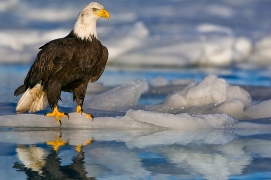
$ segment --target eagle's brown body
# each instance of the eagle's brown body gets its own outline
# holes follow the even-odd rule
[[[78,38],[72,30],[69,35],[63,38],[53,40],[39,48],[41,49],[37,56],[35,61],[31,67],[24,81],[24,84],[15,90],[14,95],[17,96],[24,92],[29,88],[32,88],[40,82],[47,95],[49,105],[53,108],[57,105],[58,100],[60,99],[61,91],[72,92],[78,105],[82,106],[83,104],[88,82],[92,82],[97,81],[103,72],[108,58],[108,51],[106,47],[102,45],[98,39],[94,37],[90,40],[83,40]]]

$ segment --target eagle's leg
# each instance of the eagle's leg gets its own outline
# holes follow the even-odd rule
[[[60,118],[64,118],[65,116],[65,115],[69,117],[67,113],[62,112],[58,111],[57,103],[60,98],[61,92],[61,84],[57,81],[54,79],[53,79],[49,81],[48,86],[47,92],[48,98],[48,102],[51,107],[54,110],[50,113],[46,113],[45,116],[54,117],[55,117],[59,123],[61,127],[61,122]]]
[[[74,96],[74,101],[75,99],[77,103],[76,112],[77,113],[81,113],[79,114],[85,113],[88,119],[89,118],[93,119],[93,118],[92,114],[84,112],[82,108],[85,96],[88,82],[88,80],[84,83],[83,83],[78,87],[73,90]]]
[[[67,113],[61,112],[59,112],[57,106],[56,106],[52,109],[54,110],[50,113],[46,113],[45,116],[51,117],[55,117],[58,122],[58,124],[59,122],[61,126],[61,122],[60,118],[65,117],[65,115],[69,117]]]

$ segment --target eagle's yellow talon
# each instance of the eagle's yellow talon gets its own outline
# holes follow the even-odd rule
[[[86,113],[86,117],[89,118],[93,120],[94,119],[92,115],[93,114]]]
[[[68,118],[69,118],[68,114],[63,112],[59,112],[57,107],[56,105],[51,113],[46,113],[45,116],[51,117],[55,117],[59,124],[61,125],[61,121],[60,118],[65,118],[63,117],[68,116]]]
[[[93,120],[93,115],[92,114],[83,112],[82,108],[79,104],[76,108],[76,113],[78,113],[82,115],[82,113],[85,113],[87,118],[89,118]]]

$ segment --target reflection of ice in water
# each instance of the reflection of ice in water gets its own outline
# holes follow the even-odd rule
[[[45,163],[39,165],[44,167],[50,165],[54,168],[60,168],[55,172],[62,172],[60,167],[67,167],[72,168],[71,166],[76,158],[80,158],[80,154],[74,150],[77,144],[84,143],[86,139],[94,137],[94,143],[83,147],[84,156],[81,165],[88,177],[122,178],[141,179],[159,177],[164,177],[167,173],[167,163],[173,163],[176,168],[183,170],[171,175],[176,178],[195,178],[201,176],[207,179],[227,179],[231,176],[236,176],[241,175],[246,167],[255,163],[252,159],[263,158],[271,158],[270,150],[271,146],[270,140],[247,138],[239,138],[234,131],[182,131],[141,131],[143,130],[131,131],[89,130],[63,130],[61,139],[71,139],[71,144],[67,144],[58,150],[58,152],[54,158],[63,162],[55,166],[52,155],[51,147],[39,147],[29,146],[28,150],[34,147],[43,153],[38,156],[34,157],[34,155],[23,157],[19,155],[22,151],[20,146],[17,149],[19,161],[20,159],[27,168],[32,168],[32,170],[43,171],[40,169],[35,169],[31,164],[38,163],[37,158],[41,156]],[[46,134],[41,131],[8,131],[1,132],[0,141],[3,142],[19,143],[23,144],[43,143],[49,139],[54,140],[60,133],[56,131],[48,131]],[[159,167],[155,163],[151,164],[145,164],[146,158],[151,159],[161,158],[165,159],[162,165],[165,171],[159,172]],[[38,143],[36,139],[31,143],[31,138],[40,134],[43,134]],[[6,139],[3,135],[7,133],[10,139]],[[250,131],[245,137],[252,137]],[[3,170],[4,177],[9,177]],[[57,135],[53,139],[51,134]],[[168,169],[173,167],[169,164]],[[63,148],[68,145],[70,148]],[[186,176],[181,172],[186,172]],[[50,161],[47,160],[50,155]],[[150,156],[146,156],[149,152]],[[24,158],[28,158],[26,162]],[[11,167],[3,167],[7,169]],[[13,137],[19,137],[18,139]],[[139,154],[145,154],[144,156]]]

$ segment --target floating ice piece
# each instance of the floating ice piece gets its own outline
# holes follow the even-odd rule
[[[252,44],[250,40],[244,37],[239,37],[241,38],[237,38],[234,43],[233,47],[234,51],[233,59],[237,62],[243,61],[249,59],[247,58],[251,55],[252,49]]]
[[[234,126],[234,125],[238,122],[225,114],[203,115],[191,116],[185,113],[176,115],[165,113],[152,112],[139,110],[135,111],[134,110],[131,110],[127,111],[126,116],[136,120],[142,122],[165,128],[184,130],[208,129],[221,128],[230,128]]]
[[[70,121],[66,118],[62,118],[62,128],[81,128],[102,129],[106,128],[113,129],[132,129],[161,128],[165,128],[183,130],[211,129],[220,128],[231,128],[238,122],[225,114],[204,115],[192,116],[185,113],[177,115],[139,110],[128,110],[124,117],[98,117],[93,121],[87,118],[83,115],[78,114],[74,113],[70,113]],[[45,128],[54,127],[59,127],[59,125],[54,118],[45,117],[41,115],[25,114],[15,115],[0,116],[0,122],[1,126],[8,127],[47,127]]]
[[[226,38],[224,39],[220,39],[211,41],[204,44],[204,48],[202,54],[199,59],[199,64],[202,65],[223,66],[228,65],[232,62],[233,58],[233,51],[232,47],[233,43],[233,38]]]
[[[1,62],[10,63],[21,63],[28,62],[32,61],[35,57],[37,53],[38,47],[39,47],[53,39],[66,36],[69,32],[71,30],[67,29],[57,29],[53,30],[44,32],[36,30],[8,30],[0,31],[0,40],[1,38],[0,47],[1,47],[0,51],[1,55],[0,60]]]
[[[159,76],[160,77],[157,77],[151,80],[150,83],[151,86],[155,87],[168,85],[169,84],[168,80],[163,77]]]
[[[250,104],[251,99],[250,95],[246,91],[239,87],[233,86],[228,85],[224,79],[218,78],[214,75],[209,75],[203,79],[203,81],[198,84],[193,83],[188,86],[183,90],[170,95],[165,99],[164,104],[168,106],[170,106],[174,108],[178,108],[196,106],[200,106],[210,104],[210,103],[219,104],[226,101],[227,100],[229,100],[240,97],[241,102],[242,102],[246,105]]]
[[[237,119],[241,119],[245,117],[246,117],[246,115],[243,110],[244,110],[244,103],[238,99],[232,99],[227,101],[226,101],[215,107],[211,110],[211,112],[216,113],[226,113],[228,115]]]
[[[102,118],[97,117],[93,121],[86,117],[84,114],[82,115],[75,113],[70,113],[69,116],[70,120],[66,117],[61,119],[62,123],[62,128],[87,129],[136,129],[153,128],[155,125],[147,124],[143,123],[130,118],[126,116],[122,117],[100,117]],[[56,122],[55,118],[44,117],[43,115],[27,114],[22,114],[18,115],[12,115],[0,116],[0,123],[2,127],[14,127],[35,128],[58,128],[61,126]]]
[[[162,104],[146,108],[150,110],[162,112],[176,112],[174,113],[183,112],[190,112],[184,109],[194,108],[189,110],[193,113],[229,113],[232,117],[240,119],[246,116],[243,111],[246,108],[250,106],[251,102],[251,98],[248,92],[241,88],[242,87],[228,85],[224,79],[218,78],[214,75],[209,75],[198,84],[193,82],[181,91],[176,92],[167,96]]]
[[[251,58],[250,56],[250,61],[256,64],[264,65],[266,64],[270,65],[271,53],[270,48],[271,50],[271,37],[268,37],[264,38],[255,44],[255,49],[253,54]]]
[[[245,112],[249,117],[254,118],[262,118],[271,117],[271,113],[270,109],[271,105],[271,100],[267,100],[269,101],[264,101],[256,105],[251,106],[248,108],[247,108]]]
[[[109,55],[109,61],[116,60],[116,58],[140,46],[145,42],[144,39],[148,36],[149,32],[149,31],[144,24],[145,23],[139,22],[137,22],[132,28],[127,30],[127,29],[122,33],[119,36],[112,38],[113,39],[106,44],[108,44],[107,46],[109,50],[110,54]],[[118,41],[115,40],[118,39]]]
[[[209,130],[222,129],[226,130],[237,129],[243,130],[247,129],[252,130],[266,130],[270,131],[271,127],[271,123],[268,122],[265,124],[258,123],[254,120],[250,122],[243,122],[232,119],[231,117],[225,114],[219,114],[197,115],[192,116],[188,114],[184,113],[176,115],[170,114],[139,110],[128,110],[125,116],[121,117],[98,117],[93,121],[82,115],[75,113],[70,113],[70,121],[67,117],[62,119],[62,129],[100,129],[123,130],[133,129],[150,130],[162,130],[169,129],[181,131]],[[54,118],[45,117],[41,115],[27,114],[22,114],[18,115],[10,115],[0,116],[0,121],[1,127],[31,128],[59,128],[59,125]],[[80,137],[82,141],[91,137],[87,137],[78,136],[71,138],[70,143],[80,142]],[[54,134],[46,135],[47,139],[52,139],[58,135],[55,132]],[[33,137],[30,141],[35,141],[41,139]],[[6,133],[4,139],[11,138]],[[19,139],[20,139],[25,137],[20,135]]]
[[[147,91],[149,87],[147,81],[145,80],[136,80],[131,82],[117,87],[105,92],[95,96],[89,100],[84,103],[84,106],[89,108],[103,110],[117,110],[126,109],[137,104],[139,98],[140,98],[141,94]]]

